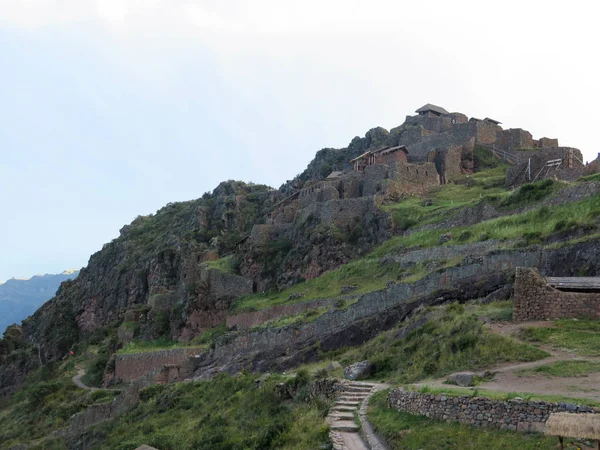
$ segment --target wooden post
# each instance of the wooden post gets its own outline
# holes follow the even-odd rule
[[[600,450],[600,439],[598,440],[597,441],[597,449]]]
[[[558,436],[559,441],[560,445],[560,450],[564,450],[563,438],[562,436]]]

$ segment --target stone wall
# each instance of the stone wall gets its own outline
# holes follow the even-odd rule
[[[413,264],[431,261],[444,262],[459,257],[482,255],[496,249],[502,245],[500,241],[494,240],[475,242],[457,245],[441,246],[426,249],[409,251],[401,255],[391,255],[383,258],[384,261],[390,259],[398,263],[403,267],[409,266]]]
[[[399,256],[389,256],[382,259],[382,265],[391,260],[405,267],[428,261],[445,261],[460,257],[480,255],[500,247],[500,241],[490,240],[481,242],[476,242],[452,246],[441,246],[430,249],[411,251]],[[256,311],[227,316],[226,323],[229,329],[245,330],[282,317],[294,315],[321,307],[333,306],[341,297],[329,299],[323,299],[280,305]],[[348,298],[355,298],[354,295]]]
[[[314,203],[310,205],[298,212],[296,220],[304,223],[310,217],[326,225],[333,225],[344,228],[353,224],[357,218],[363,218],[376,210],[381,200],[376,197],[361,197],[342,200],[336,200],[320,203]]]
[[[228,316],[226,322],[228,329],[233,329],[242,330],[258,326],[268,321],[274,320],[282,317],[294,315],[310,310],[325,306],[333,305],[337,299],[320,299],[318,300],[308,301],[291,304],[285,304],[263,309],[258,311],[242,313],[236,315]]]
[[[195,298],[190,300],[184,327],[180,330],[179,339],[187,341],[207,329],[217,326],[225,320],[232,301],[239,297],[253,292],[253,281],[238,275],[231,274],[215,269],[201,270],[197,278],[188,278],[189,286],[194,288]]]
[[[541,148],[550,148],[557,147],[559,146],[558,139],[543,137],[538,140],[538,146]]]
[[[245,369],[257,371],[280,370],[316,358],[319,351],[326,351],[345,346],[358,345],[395,325],[418,307],[483,297],[511,282],[515,267],[540,267],[544,272],[562,276],[569,276],[584,265],[590,273],[600,273],[600,259],[596,257],[600,251],[600,239],[570,246],[547,250],[536,247],[526,249],[494,250],[485,255],[468,257],[459,266],[437,271],[414,283],[409,284],[399,283],[382,290],[362,295],[357,302],[344,308],[328,311],[311,322],[294,324],[284,327],[234,332],[217,339],[215,348],[199,356],[194,376],[207,379],[223,370],[232,373]],[[571,261],[571,265],[564,265],[565,260]]]
[[[503,130],[500,136],[500,138],[495,144],[506,150],[513,150],[523,148],[534,148],[534,143],[533,138],[530,132],[519,128],[515,129],[511,129]]]
[[[149,384],[147,380],[143,380],[132,384],[127,390],[116,397],[112,402],[106,403],[95,404],[72,416],[70,425],[66,432],[71,436],[76,436],[80,434],[90,427],[106,420],[114,419],[139,403],[139,393],[140,389]]]
[[[589,318],[596,319],[600,318],[600,293],[578,292],[566,292],[547,286],[546,280],[541,276],[535,268],[517,267],[514,291],[514,308],[513,315],[515,321],[566,318]]]
[[[521,163],[511,167],[507,170],[506,187],[514,187],[534,180],[538,181],[545,178],[554,178],[568,180],[576,179],[583,175],[585,171],[581,152],[577,149],[568,147],[557,147],[536,150],[524,151],[518,152]],[[562,159],[562,164],[557,167],[547,167],[547,161]]]
[[[498,125],[491,123],[482,121],[478,121],[471,125],[475,130],[475,135],[476,143],[487,144],[494,144],[502,133],[502,128]]]
[[[541,401],[532,401],[512,400],[504,401],[478,397],[452,397],[441,394],[435,394],[412,392],[405,391],[401,388],[391,389],[388,398],[389,406],[400,411],[423,416],[438,420],[455,421],[465,424],[476,426],[497,428],[505,430],[528,432],[541,432],[551,413],[558,412],[581,413],[596,413],[593,408],[564,402],[556,403]]]
[[[163,377],[169,377],[168,381],[181,381],[189,376],[191,373],[179,373],[178,380],[173,380],[173,374],[166,374],[162,372],[165,368],[170,369],[174,366],[185,369],[189,359],[196,357],[204,351],[201,349],[192,347],[131,354],[120,354],[116,355],[115,364],[115,379],[125,382],[130,382],[141,378],[153,372],[159,374]],[[187,367],[190,372],[192,367]]]

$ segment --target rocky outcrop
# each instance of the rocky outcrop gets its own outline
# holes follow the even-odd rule
[[[297,211],[291,217],[291,223],[275,223],[264,226],[247,240],[241,250],[242,258],[240,270],[242,275],[253,280],[256,290],[260,292],[274,287],[284,289],[302,280],[314,278],[327,271],[346,263],[369,250],[376,244],[388,238],[392,228],[391,216],[379,208],[378,200],[372,197],[362,197],[309,203],[303,208],[296,202]]]

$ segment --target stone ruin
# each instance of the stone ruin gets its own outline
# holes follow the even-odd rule
[[[515,321],[523,321],[568,318],[587,318],[596,319],[600,318],[600,278],[594,277],[542,277],[535,268],[517,267],[514,289],[514,304],[513,317]]]

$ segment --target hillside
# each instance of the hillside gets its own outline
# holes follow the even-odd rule
[[[114,448],[133,449],[147,437],[160,448],[306,448],[327,444],[324,421],[333,394],[321,392],[322,369],[314,379],[298,367],[323,368],[334,358],[346,365],[368,358],[373,365],[372,378],[405,384],[462,370],[473,370],[508,361],[534,361],[548,355],[530,343],[493,335],[483,326],[478,302],[509,301],[511,312],[516,267],[533,267],[548,276],[597,276],[600,272],[600,181],[597,162],[584,165],[579,150],[558,146],[557,139],[534,139],[526,130],[504,130],[495,122],[471,120],[461,113],[411,115],[391,132],[377,127],[343,149],[322,149],[302,174],[279,189],[229,180],[197,200],[167,205],[152,215],[139,217],[121,229],[120,236],[95,253],[76,279],[62,284],[56,296],[19,327],[9,327],[0,343],[0,391],[7,399],[0,415],[11,424],[0,437],[12,444],[35,439],[35,445],[56,444],[56,448],[102,448],[103,438]],[[253,421],[265,424],[266,435],[234,432],[246,409],[260,403]],[[86,384],[103,389],[85,393],[68,389],[78,369]],[[146,422],[127,440],[128,425],[142,416]],[[203,416],[196,424],[182,420],[189,408]],[[214,408],[229,408],[227,417],[207,411]],[[308,439],[305,447],[293,445],[302,434]],[[455,303],[468,303],[471,314]],[[519,152],[528,152],[526,167]],[[272,427],[272,415],[282,418]],[[283,374],[297,371],[296,379]],[[556,166],[557,154],[565,164]]]
[[[53,297],[61,283],[71,279],[76,278],[79,272],[78,270],[69,270],[59,274],[53,274],[37,275],[27,279],[10,279],[4,283],[0,283],[0,310],[2,313],[0,316],[0,329],[3,330],[10,325],[14,323],[19,323],[27,317],[32,314],[45,302]]]

